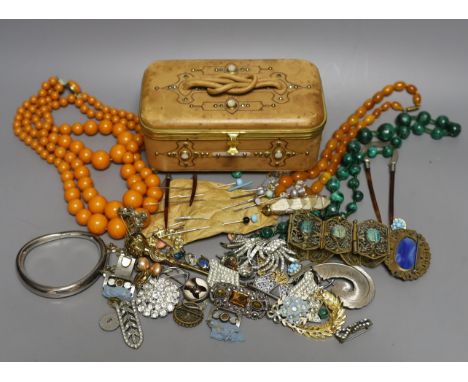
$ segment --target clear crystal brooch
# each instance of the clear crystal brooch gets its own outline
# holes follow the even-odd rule
[[[179,286],[174,282],[167,278],[163,277],[156,278],[150,277],[137,294],[136,302],[138,311],[144,316],[153,318],[164,317],[169,313],[173,311],[179,300],[180,296]]]

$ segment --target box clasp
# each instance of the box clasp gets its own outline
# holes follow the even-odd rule
[[[227,153],[232,156],[239,154],[239,152],[238,148],[239,142],[238,137],[239,133],[227,133],[229,137],[229,141],[227,143],[228,146]]]

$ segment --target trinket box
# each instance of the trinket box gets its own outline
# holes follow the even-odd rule
[[[148,161],[155,170],[177,172],[241,170],[245,171],[302,170],[310,169],[317,159],[323,126],[326,120],[326,113],[319,70],[312,63],[302,60],[285,59],[281,60],[199,60],[157,61],[150,65],[145,72],[142,84],[140,104],[140,121],[144,135]]]

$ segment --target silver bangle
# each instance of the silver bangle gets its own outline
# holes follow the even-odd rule
[[[18,273],[26,288],[32,292],[43,297],[57,299],[71,296],[81,292],[88,288],[97,280],[106,264],[107,258],[107,251],[104,241],[99,237],[91,233],[80,231],[68,231],[64,232],[48,234],[38,237],[30,241],[23,246],[18,253],[16,260],[16,265]],[[68,238],[76,238],[88,240],[96,244],[99,251],[99,260],[92,270],[82,278],[71,284],[63,286],[50,286],[37,283],[28,276],[25,266],[25,261],[31,250],[47,243]]]

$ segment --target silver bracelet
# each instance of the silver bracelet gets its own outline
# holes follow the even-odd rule
[[[36,238],[30,241],[23,246],[18,253],[16,260],[17,271],[26,288],[32,292],[43,297],[57,299],[71,296],[81,292],[91,286],[99,277],[107,261],[107,251],[104,241],[99,237],[91,233],[80,231],[68,231],[64,232],[48,234]],[[99,261],[89,273],[79,280],[71,284],[63,286],[50,286],[41,284],[36,282],[30,278],[26,271],[25,265],[25,261],[31,250],[47,243],[68,238],[76,238],[88,240],[92,242],[97,246],[99,253]]]

